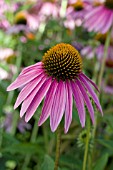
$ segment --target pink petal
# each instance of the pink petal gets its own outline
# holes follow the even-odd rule
[[[95,31],[98,30],[97,27],[98,29],[101,24],[102,26],[102,22],[103,24],[106,16],[106,12],[105,14],[104,10],[105,12],[104,8],[102,13],[101,11],[101,13],[96,15],[96,21],[92,23],[92,24],[89,29],[89,31],[92,31],[94,28]],[[98,16],[99,16],[99,17],[98,18]]]
[[[106,21],[104,26],[102,30],[102,33],[106,33],[110,28],[113,24],[113,13],[112,11],[111,14],[109,14],[108,18],[107,16],[107,21]]]
[[[53,102],[56,90],[58,84],[56,80],[54,80],[51,85],[47,93],[44,103],[42,110],[42,115],[41,113],[40,119],[38,123],[38,126],[40,126],[46,121],[49,116],[50,115]]]
[[[50,122],[51,130],[54,132],[57,128],[62,118],[65,108],[66,97],[65,94],[66,93],[65,90],[65,85],[63,81],[60,81],[58,84],[54,98],[54,99],[51,111],[50,118]]]
[[[86,80],[86,79],[81,76],[79,76],[79,78],[82,82],[88,91],[95,103],[102,115],[103,115],[102,109],[100,103],[96,94],[93,89],[92,89],[90,85]]]
[[[98,31],[102,32],[102,30],[104,26],[108,21],[108,19],[109,11],[106,12],[105,8],[104,10],[103,8],[103,13],[100,15],[103,15],[103,18],[97,26],[96,25],[94,30],[97,32]],[[99,16],[99,18],[100,18],[100,17]]]
[[[93,15],[97,14],[97,12],[102,10],[103,8],[103,6],[98,6],[100,7],[95,7],[92,11],[88,12],[86,16],[85,15],[85,19],[91,18]]]
[[[82,85],[79,80],[76,80],[76,82],[83,96],[87,107],[91,118],[93,125],[95,120],[94,115],[94,110],[88,95],[86,91]]]
[[[41,69],[37,70],[39,71],[35,70],[30,71],[30,74],[29,72],[25,74],[20,75],[22,74],[20,74],[17,78],[7,89],[7,91],[10,91],[22,86],[33,80],[35,78],[42,73],[43,73],[43,70]]]
[[[35,69],[42,68],[42,62],[39,62],[33,65],[31,65],[27,67],[22,70],[21,74],[24,74],[30,71]]]
[[[52,79],[50,78],[45,82],[44,83],[37,93],[30,105],[28,109],[27,108],[27,112],[25,116],[25,121],[28,122],[34,114],[36,110],[45,96],[51,84]]]
[[[44,76],[44,74],[40,74],[40,75],[27,84],[21,91],[18,97],[14,106],[14,110],[15,109],[20,105],[23,100],[24,102],[24,98],[25,100],[26,98],[33,90]]]
[[[100,10],[95,14],[91,16],[93,17],[88,18],[85,23],[84,25],[86,28],[90,28],[87,30],[91,31],[92,31],[92,30],[95,26],[96,23],[98,19],[98,15],[99,17],[102,13],[102,10]]]
[[[35,88],[28,96],[24,101],[21,108],[20,113],[20,117],[22,117],[27,110],[30,105],[32,102],[34,98],[43,84],[46,80],[47,78],[48,77],[44,77],[38,84]]]
[[[84,78],[93,85],[98,92],[99,92],[99,90],[95,83],[84,74],[82,73],[80,73],[79,76]]]
[[[80,122],[83,128],[85,125],[85,111],[83,97],[80,90],[79,89],[76,83],[76,82],[71,81],[71,85],[74,97],[76,105],[78,111],[79,119],[80,117]]]
[[[72,90],[70,86],[70,83],[68,82],[66,82],[66,101],[65,116],[65,133],[67,133],[72,120],[72,109],[73,101],[72,94]]]

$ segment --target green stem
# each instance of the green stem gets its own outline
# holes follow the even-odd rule
[[[101,68],[100,66],[100,71],[98,79],[98,87],[100,91],[101,85],[101,84],[104,72],[106,59],[107,57],[108,49],[110,44],[110,40],[111,36],[110,38],[111,34],[111,30],[110,30],[107,35],[107,37],[105,43],[104,54],[102,59]]]
[[[16,74],[13,75],[12,82],[14,81],[18,74],[20,69],[22,58],[21,49],[22,51],[21,47],[22,48],[21,44],[18,44],[18,49],[17,49],[19,53],[19,54],[16,59],[16,65],[17,69]],[[15,134],[17,126],[19,116],[18,113],[15,112],[15,114],[13,116],[12,126],[11,133],[13,136]],[[12,102],[14,94],[14,91],[12,91],[8,93],[7,102],[6,100],[6,105],[10,105]]]
[[[101,84],[104,73],[105,68],[105,64],[107,56],[109,46],[110,42],[111,30],[110,30],[107,35],[107,37],[105,42],[104,53],[101,65],[100,70],[99,76],[98,79],[98,87],[100,91],[101,88]],[[95,116],[95,121],[94,128],[92,134],[93,141],[94,141],[96,133],[98,119],[97,114],[97,112]],[[94,152],[95,148],[94,150],[95,146],[95,144],[92,151],[91,160],[92,163],[93,161]],[[100,93],[97,94],[100,99]]]
[[[58,170],[58,166],[60,154],[60,147],[61,139],[60,126],[59,126],[57,130],[57,139],[56,148],[56,152],[55,163],[54,170]]]
[[[48,142],[49,144],[48,135],[48,131],[47,127],[45,127],[44,123],[42,127],[44,137],[44,141],[46,153],[50,152],[49,151]]]
[[[16,132],[18,122],[19,118],[19,116],[18,112],[15,112],[13,115],[12,126],[11,130],[11,134],[14,136]]]
[[[3,134],[3,128],[0,128],[0,158],[2,155],[2,146]],[[0,124],[2,124],[2,119],[0,117]]]
[[[107,57],[108,50],[110,42],[111,30],[110,30],[107,35],[107,36],[105,44],[104,53],[101,66],[100,69],[100,71],[98,79],[98,87],[100,91],[101,85],[101,84],[104,72],[106,59]],[[93,138],[95,138],[96,129],[97,125],[97,116],[96,114],[95,124],[93,132]],[[100,93],[98,93],[98,97],[100,97]]]
[[[68,2],[68,0],[62,0],[61,3],[60,16],[62,18],[64,18],[66,14],[66,10]]]
[[[18,74],[20,69],[22,58],[21,52],[20,52],[16,59],[16,63],[17,69],[16,74],[13,75],[12,82],[14,81]],[[12,101],[14,95],[14,91],[12,91],[8,93],[7,102],[6,100],[6,105],[9,105]],[[19,50],[22,48],[19,48],[21,46],[19,44],[18,50],[19,49]]]
[[[86,170],[86,167],[88,155],[88,150],[89,146],[88,148],[89,144],[90,134],[90,119],[88,115],[87,124],[87,131],[86,142],[85,149],[83,162],[83,166],[82,170]]]
[[[35,119],[34,127],[33,128],[30,140],[31,143],[35,143],[38,131],[37,119]],[[22,170],[26,170],[29,163],[32,155],[31,154],[27,154],[24,161],[22,168]]]

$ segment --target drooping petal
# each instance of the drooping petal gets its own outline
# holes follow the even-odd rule
[[[56,80],[54,80],[51,85],[47,93],[44,103],[42,110],[42,113],[39,120],[38,125],[39,126],[40,126],[46,121],[49,116],[51,112],[52,105],[53,103],[54,97],[56,90],[58,84]]]
[[[42,68],[42,62],[37,62],[39,63],[34,64],[23,69],[21,73],[20,72],[21,75],[29,72],[30,71],[40,68]]]
[[[76,80],[76,82],[83,96],[87,107],[91,118],[93,125],[95,120],[94,115],[94,110],[88,95],[82,84],[81,84],[79,80]]]
[[[104,18],[103,18],[97,26],[95,24],[95,29],[94,29],[96,32],[101,31],[102,33],[103,29],[108,21],[109,11],[106,12],[106,9],[103,9],[103,13],[102,11],[101,16],[103,15]],[[100,18],[100,17],[99,16],[99,18]]]
[[[79,78],[84,85],[91,96],[95,103],[97,107],[103,116],[103,113],[100,103],[96,94],[93,89],[92,89],[90,85],[87,81],[86,79],[81,76],[79,76]]]
[[[98,6],[100,7],[95,8],[89,13],[87,13],[86,17],[85,15],[85,19],[91,18],[92,16],[93,15],[97,13],[99,11],[103,9],[103,6]]]
[[[76,83],[77,82],[71,81],[72,93],[73,91],[74,98],[78,112],[80,120],[80,122],[83,128],[85,125],[85,113],[84,102],[83,97],[80,90],[79,89],[79,88]]]
[[[28,96],[24,101],[22,104],[22,106],[20,112],[20,117],[22,117],[27,110],[34,98],[43,84],[46,80],[48,78],[44,77],[38,84],[35,88]]]
[[[97,27],[98,28],[97,31],[99,28],[99,27],[103,22],[106,16],[106,12],[105,14],[104,9],[102,13],[100,10],[100,13],[95,15],[96,19],[96,21],[92,23],[91,27],[90,25],[89,31],[92,31],[94,29],[95,31]],[[98,18],[96,17],[99,16]]]
[[[92,17],[88,19],[87,20],[85,24],[85,27],[88,28],[89,31],[92,31],[94,29],[95,25],[96,24],[98,19],[97,17],[99,14],[99,17],[102,13],[100,9],[96,14],[92,15]]]
[[[36,110],[45,96],[51,84],[52,80],[50,77],[45,83],[44,81],[44,83],[37,93],[30,105],[28,109],[27,110],[25,117],[25,121],[28,122],[34,114]]]
[[[99,90],[95,83],[84,74],[82,72],[81,74],[80,72],[79,77],[83,77],[84,78],[93,85],[98,92],[99,92]]]
[[[102,30],[102,33],[105,33],[109,30],[113,23],[113,12],[110,14],[109,15],[107,18],[108,19],[104,26]]]
[[[51,130],[54,132],[57,128],[62,118],[64,112],[66,99],[65,92],[65,85],[63,81],[60,81],[58,84],[54,98],[54,99],[51,111],[50,118],[50,122]]]
[[[72,91],[71,87],[70,82],[67,81],[66,84],[66,99],[65,114],[65,133],[67,133],[72,120],[72,108],[73,104]]]
[[[36,70],[34,70],[29,73],[29,72],[25,74],[20,75],[22,74],[20,74],[14,82],[9,86],[8,85],[7,91],[10,91],[22,86],[26,84],[31,81],[43,72],[43,69],[39,69],[38,71]]]
[[[17,98],[16,102],[14,106],[14,110],[15,109],[21,104],[21,102],[25,100],[26,98],[33,90],[44,76],[44,74],[40,74],[40,75],[27,84],[21,91],[18,97]]]

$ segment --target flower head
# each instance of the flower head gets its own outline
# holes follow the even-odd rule
[[[76,24],[76,26],[81,26],[82,23],[84,19],[84,17],[87,12],[90,9],[91,5],[88,1],[88,0],[87,1],[83,0],[77,0],[75,1],[69,2],[68,7],[66,13],[66,22],[65,20],[64,24],[67,28],[74,29]],[[70,24],[71,21],[71,26]]]
[[[113,24],[113,1],[111,0],[107,0],[102,4],[93,8],[92,9],[90,12],[89,10],[85,17],[85,21],[84,25],[87,29],[88,27],[88,31],[93,31],[98,32],[98,31],[102,33],[106,33],[111,27]]]
[[[13,90],[19,87],[24,85],[24,86],[18,97],[16,102],[14,108],[16,108],[22,103],[20,114],[20,118],[26,113],[25,117],[25,121],[28,122],[35,112],[39,105],[45,96],[44,104],[41,115],[38,124],[39,126],[43,124],[47,119],[50,115],[50,122],[51,130],[54,131],[56,130],[63,116],[65,111],[65,133],[67,133],[72,120],[72,111],[73,99],[72,94],[74,98],[82,127],[86,126],[85,125],[85,112],[84,103],[87,107],[92,121],[94,124],[94,110],[90,100],[90,96],[91,97],[102,114],[102,110],[97,96],[91,86],[92,85],[97,89],[96,85],[86,76],[82,72],[82,60],[80,55],[78,51],[72,46],[64,43],[60,43],[52,48],[46,52],[43,58],[42,62],[39,62],[24,69],[23,70],[18,77],[7,89],[8,91]]]
[[[13,121],[13,114],[11,113],[6,113],[6,115],[5,119],[3,123],[3,126],[6,131],[6,132],[10,133],[12,129]],[[27,130],[30,130],[31,128],[31,124],[27,123],[26,125],[26,122],[22,119],[20,120],[18,120],[17,127],[17,129],[21,132],[19,133],[23,133]]]
[[[104,34],[99,33],[93,38],[97,41],[98,41],[99,44],[95,47],[89,46],[84,47],[81,51],[81,54],[87,56],[87,58],[93,58],[95,55],[100,62],[103,60],[104,50],[105,47],[104,46],[106,40],[107,34],[108,33]],[[107,56],[106,61],[106,66],[111,67],[113,67],[113,56],[112,58],[113,50],[113,35],[111,35],[110,44],[108,48]]]
[[[111,73],[110,73],[105,81],[104,79],[102,83],[103,89],[103,91],[108,94],[113,94],[113,74]]]

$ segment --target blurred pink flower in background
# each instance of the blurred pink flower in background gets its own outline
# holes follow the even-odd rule
[[[15,51],[14,53],[13,49],[9,48],[0,48],[0,61],[6,60],[13,56],[15,56]]]
[[[87,0],[77,0],[73,1],[70,1],[69,0],[67,9],[66,14],[66,22],[65,20],[64,24],[67,28],[74,29],[76,25],[77,26],[81,26],[83,22],[85,15],[87,12],[88,11],[91,9],[91,3]]]
[[[8,62],[6,63],[10,63],[10,61],[16,57],[16,53],[13,49],[9,48],[0,48],[0,62],[4,63]],[[0,80],[7,79],[11,79],[12,77],[12,75],[14,75],[16,71],[16,66],[12,64],[9,64],[8,67],[9,70],[7,71],[1,67],[0,70]]]
[[[39,14],[43,16],[50,17],[52,16],[54,18],[58,18],[59,16],[59,11],[60,9],[58,3],[54,1],[55,2],[47,2],[45,1],[42,6],[40,10]]]
[[[93,31],[97,32],[106,33],[113,25],[113,1],[111,0],[104,0],[106,1],[102,3],[98,6],[95,6],[91,9],[93,10],[88,11],[88,12],[85,16],[85,18],[84,27],[88,29],[88,31]]]
[[[3,120],[3,125],[2,125],[6,132],[10,133],[12,129],[13,115],[13,113],[6,113],[6,116],[4,122]],[[31,124],[27,123],[22,119],[18,119],[17,128],[21,133],[23,133],[27,130],[30,130],[31,128]]]
[[[40,22],[37,14],[36,16],[34,13],[30,13],[27,11],[19,11],[15,16],[15,24],[21,25],[25,25],[29,28],[28,29],[32,30],[36,30],[39,26],[39,22]]]
[[[23,24],[27,26],[28,26],[28,28],[32,31],[37,30],[39,27],[41,23],[46,22],[47,22],[48,18],[50,17],[54,18],[58,18],[59,14],[59,7],[57,3],[53,2],[47,2],[41,1],[37,1],[30,9],[21,11],[20,10],[17,14],[16,12],[15,19],[15,23],[17,24],[21,24],[21,25]]]
[[[0,29],[3,29],[4,31],[8,29],[10,26],[10,22],[9,24],[8,20],[4,19],[6,18],[3,19],[4,18],[0,19]]]
[[[113,73],[111,73],[107,76],[106,80],[103,80],[102,84],[102,88],[105,93],[109,94],[113,94]]]
[[[19,95],[16,101],[14,108],[15,110],[22,102],[22,105],[20,113],[20,117],[23,117],[26,112],[25,121],[28,122],[34,114],[44,97],[45,97],[44,104],[42,109],[42,113],[39,120],[38,125],[41,126],[47,119],[50,115],[50,126],[53,133],[57,128],[63,116],[65,111],[65,133],[67,133],[70,126],[72,120],[72,116],[73,96],[76,104],[81,125],[84,127],[85,125],[86,117],[84,105],[85,103],[87,107],[92,121],[94,124],[94,110],[90,100],[90,96],[91,97],[99,110],[102,114],[102,109],[97,96],[91,86],[92,85],[98,90],[95,84],[86,76],[82,72],[82,61],[80,56],[78,52],[75,48],[68,44],[61,43],[53,47],[48,51],[45,54],[42,61],[23,69],[19,76],[17,78],[7,89],[9,91],[16,89],[20,87],[24,86]]]
[[[104,46],[106,39],[107,34],[102,34],[98,33],[95,37],[94,39],[98,41],[99,44],[95,47],[94,47],[90,45],[84,47],[81,51],[81,55],[84,56],[85,56],[90,59],[90,58],[97,57],[97,59],[101,62],[103,58],[104,52],[104,48],[105,48]],[[112,68],[113,66],[113,36],[112,34],[110,42],[110,46],[108,48],[107,56],[106,61],[106,65],[110,67],[110,64]]]

